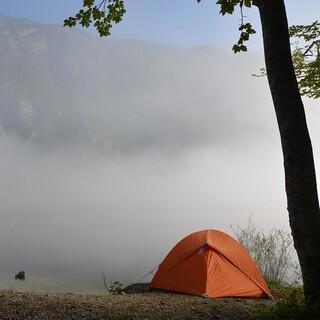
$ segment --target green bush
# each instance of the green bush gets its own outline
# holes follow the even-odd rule
[[[290,295],[296,295],[298,296],[300,301],[303,301],[304,295],[302,286],[290,285],[285,285],[279,282],[271,281],[267,281],[268,286],[273,296],[276,301],[284,301],[288,299]]]
[[[109,281],[108,285],[107,282],[104,272],[102,272],[102,276],[104,285],[109,294],[113,295],[120,294],[124,294],[124,290],[123,285],[121,282],[117,281]]]
[[[121,282],[117,281],[110,281],[108,286],[107,289],[109,293],[110,294],[114,295],[118,294],[122,294],[123,292],[123,284]]]
[[[320,313],[319,304],[314,304],[311,306],[307,306],[304,301],[303,288],[301,287],[285,287],[273,284],[273,289],[271,285],[271,287],[278,295],[277,299],[280,299],[270,307],[262,311],[260,316],[264,319],[277,320],[313,320],[320,319]]]
[[[265,279],[269,282],[277,282],[282,284],[287,283],[291,283],[297,285],[301,284],[301,272],[299,264],[293,259],[294,252],[292,242],[292,238],[290,233],[282,229],[274,228],[268,231],[260,230],[257,229],[251,218],[250,218],[247,225],[244,228],[238,225],[235,227],[231,226],[236,239],[245,247],[259,267]]]

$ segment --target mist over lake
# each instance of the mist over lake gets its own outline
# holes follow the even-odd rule
[[[245,225],[251,215],[258,227],[268,229],[274,226],[288,228],[281,149],[274,112],[266,78],[251,77],[263,64],[262,57],[254,54],[235,55],[229,50],[208,46],[186,48],[167,46],[132,40],[100,40],[88,33],[66,30],[58,26],[42,25],[29,21],[0,16],[0,217],[1,287],[43,290],[70,291],[74,290],[99,292],[104,290],[100,273],[104,272],[108,280],[118,280],[127,284],[135,281],[159,264],[174,244],[187,234],[202,229],[218,229],[231,233],[230,225]],[[316,103],[306,100],[305,104],[313,143],[318,176],[320,153],[320,131],[317,125],[320,111]],[[27,281],[23,284],[13,281],[13,273],[21,270],[27,271]]]

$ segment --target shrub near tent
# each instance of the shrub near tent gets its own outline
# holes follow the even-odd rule
[[[154,277],[151,282],[150,287],[191,294],[196,295],[212,297],[239,297],[248,298],[271,297],[271,294],[265,281],[259,269],[249,254],[240,243],[225,233],[215,230],[204,230],[190,234],[178,243],[169,253],[159,267]]]

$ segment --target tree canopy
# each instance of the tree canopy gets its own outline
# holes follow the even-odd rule
[[[292,58],[299,87],[301,94],[304,96],[315,99],[320,98],[320,22],[316,21],[308,25],[294,25],[289,28],[289,33],[291,38]],[[258,74],[252,74],[257,77],[266,76],[266,68],[261,68]]]
[[[300,89],[302,95],[312,98],[320,98],[320,22],[316,21],[308,25],[295,25],[289,28],[289,32],[292,40],[293,40],[292,47],[292,54],[296,75]]]

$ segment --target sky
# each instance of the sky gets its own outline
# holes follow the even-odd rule
[[[124,38],[144,40],[164,44],[187,46],[212,44],[230,48],[238,38],[237,28],[240,20],[239,11],[232,16],[221,17],[218,7],[213,0],[204,0],[199,4],[194,0],[163,0],[159,1],[141,0],[126,0],[127,12],[122,23],[114,27],[113,38]],[[0,5],[0,14],[26,18],[46,23],[63,24],[63,20],[67,17],[74,14],[82,4],[82,0],[27,0],[1,0]],[[306,24],[317,19],[320,11],[320,4],[318,0],[307,0],[302,3],[298,0],[287,0],[286,2],[289,24]],[[258,33],[250,42],[249,47],[254,51],[262,52],[262,43],[260,35],[259,19],[257,9],[253,8],[244,11],[247,21],[252,23]]]
[[[237,36],[238,17],[220,17],[214,2],[204,1],[200,5],[190,0],[164,1],[128,0],[128,12],[122,24],[115,26],[112,39],[100,39],[94,34],[61,28],[62,20],[77,9],[82,1],[0,0],[0,14],[55,25],[46,27],[31,22],[0,16],[0,191],[0,241],[3,262],[0,266],[0,286],[10,288],[18,284],[11,281],[4,282],[2,275],[25,269],[35,284],[34,288],[62,290],[63,284],[68,292],[72,287],[70,273],[76,278],[73,289],[93,281],[93,290],[101,289],[101,270],[106,271],[107,278],[128,283],[134,281],[157,265],[174,244],[190,232],[213,227],[231,233],[230,225],[245,225],[251,215],[259,228],[288,228],[281,149],[272,103],[266,79],[251,77],[263,64],[261,40],[257,35],[251,45],[252,50],[244,55],[234,55],[230,49]],[[319,1],[308,1],[308,6],[301,7],[301,1],[288,0],[288,13],[291,23],[307,23],[313,20],[320,7]],[[319,102],[304,99],[314,148],[316,167],[320,168]],[[254,25],[258,25],[256,10],[247,12]],[[68,274],[68,282],[61,278],[61,274]],[[94,274],[94,281],[87,273]]]

